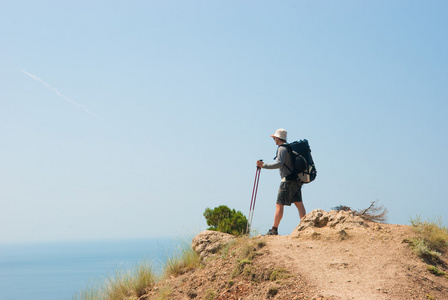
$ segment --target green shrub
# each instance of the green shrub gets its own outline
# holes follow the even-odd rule
[[[203,214],[206,219],[209,230],[213,230],[231,234],[238,236],[244,234],[247,224],[247,219],[244,214],[239,211],[235,211],[235,209],[231,209],[224,205],[222,205],[213,209],[207,208]]]
[[[421,238],[414,238],[410,240],[410,242],[414,251],[419,257],[427,259],[430,261],[436,262],[439,261],[440,257],[441,257],[441,253],[435,250],[429,246],[425,239]]]
[[[445,272],[436,267],[437,266],[428,265],[427,267],[428,271],[437,276],[448,276],[448,273]]]

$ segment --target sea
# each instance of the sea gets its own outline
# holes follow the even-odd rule
[[[112,240],[72,242],[55,242],[20,244],[0,244],[0,300],[71,300],[83,290],[87,290],[90,287],[101,286],[107,279],[114,278],[118,272],[126,272],[142,262],[148,262],[156,275],[161,275],[166,260],[178,254],[185,245],[185,241],[169,237],[163,238]]]

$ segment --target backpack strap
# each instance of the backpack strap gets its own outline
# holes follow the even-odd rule
[[[277,160],[276,159],[278,156],[278,152],[280,148],[281,146],[282,148],[282,146],[287,148],[290,149],[289,144],[285,143],[286,144],[279,145],[277,149],[276,155],[273,159],[273,160]]]
[[[277,150],[277,154],[274,158],[274,160],[276,159],[278,155],[278,151],[282,146],[286,148],[290,156],[290,163],[292,163],[294,169],[294,163],[295,165],[293,158],[292,149],[289,144],[285,143],[286,144],[279,145]],[[288,169],[290,173],[293,173],[293,169],[292,171],[285,162],[284,166]]]

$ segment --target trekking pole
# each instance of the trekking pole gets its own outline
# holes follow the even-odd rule
[[[249,214],[248,216],[249,218],[246,229],[246,233],[250,236],[251,226],[253,218],[254,211],[256,198],[257,194],[258,188],[259,179],[261,171],[261,168],[257,167],[255,175],[255,177],[253,189],[250,206]],[[260,161],[262,161],[261,158]]]

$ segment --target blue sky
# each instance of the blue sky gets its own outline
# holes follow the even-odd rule
[[[304,204],[308,212],[317,208],[327,210],[342,204],[357,209],[366,208],[373,200],[389,209],[389,223],[409,224],[409,219],[418,215],[427,218],[446,216],[448,209],[446,193],[448,154],[448,40],[447,1],[167,1],[0,1],[0,145],[1,157],[0,182],[0,242],[21,242],[131,238],[191,235],[205,229],[204,209],[224,204],[248,215],[257,158],[270,162],[277,148],[270,136],[278,128],[287,128],[289,141],[305,138],[309,140],[318,171],[317,181],[303,187]],[[280,178],[277,170],[262,170],[252,227],[263,233],[272,226],[276,196]],[[279,230],[280,234],[290,234],[298,222],[297,209],[287,208]]]

